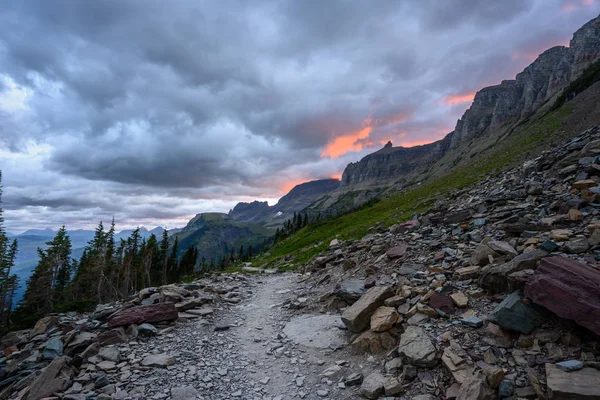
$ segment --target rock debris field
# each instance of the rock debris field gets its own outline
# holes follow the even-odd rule
[[[40,320],[32,330],[11,332],[0,340],[4,355],[0,362],[0,399],[84,399],[312,399],[493,400],[497,399],[600,400],[600,141],[600,127],[596,127],[524,164],[437,200],[425,214],[388,226],[375,226],[360,240],[331,239],[328,249],[301,266],[292,255],[280,260],[276,268],[245,266],[242,273],[216,275],[181,284],[144,289],[130,298],[114,304],[99,305],[93,313],[50,315]],[[298,272],[277,273],[278,269],[293,269]]]

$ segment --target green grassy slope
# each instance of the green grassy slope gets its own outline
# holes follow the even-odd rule
[[[561,124],[572,112],[572,105],[566,104],[550,112],[531,119],[517,127],[510,136],[504,138],[491,147],[472,158],[469,162],[440,177],[426,179],[421,183],[414,183],[412,187],[401,193],[384,198],[355,212],[329,219],[317,225],[311,225],[273,247],[268,254],[260,257],[254,262],[259,265],[273,265],[280,257],[293,256],[293,263],[289,267],[303,263],[327,248],[329,241],[336,237],[343,239],[358,239],[367,234],[370,227],[380,224],[387,226],[409,219],[415,214],[426,211],[436,198],[475,184],[504,169],[517,164],[533,156],[541,148],[557,144],[566,139],[560,130]]]

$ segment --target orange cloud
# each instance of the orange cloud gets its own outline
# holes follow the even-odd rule
[[[323,157],[328,156],[332,158],[336,158],[350,151],[360,151],[364,146],[358,142],[362,139],[367,139],[373,128],[370,126],[366,126],[359,130],[343,136],[337,137],[331,142],[327,144],[321,155]]]
[[[388,128],[401,123],[410,118],[409,114],[402,112],[397,113],[383,118],[374,118],[370,116],[361,123],[361,128],[346,134],[337,136],[328,143],[321,153],[321,157],[337,158],[351,151],[359,151],[363,149],[385,144],[389,140],[374,141],[369,137],[373,129],[385,127]]]
[[[450,105],[455,105],[469,102],[468,103],[472,102],[475,96],[475,92],[472,93],[464,94],[460,95],[448,96],[446,96],[443,101],[445,104]]]
[[[577,10],[581,8],[586,7],[593,6],[595,2],[599,0],[566,0],[562,2],[561,7],[561,11],[565,13],[569,13]]]
[[[336,179],[341,180],[342,176],[342,173],[339,173],[331,175],[331,179]]]
[[[290,191],[296,186],[309,181],[310,180],[292,180],[294,181],[289,181],[280,186],[279,191],[280,194],[286,194]]]

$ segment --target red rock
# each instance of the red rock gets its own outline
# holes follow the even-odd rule
[[[109,317],[108,322],[108,329],[131,324],[139,324],[147,322],[156,322],[176,320],[178,317],[178,312],[173,302],[166,302],[157,304],[137,306],[121,310]]]
[[[386,254],[389,259],[395,259],[403,257],[408,249],[409,248],[407,244],[402,243],[400,245],[393,247],[388,250]]]
[[[540,264],[536,272],[529,280],[525,287],[525,295],[531,298],[534,302],[543,306],[563,318],[573,320],[578,324],[587,328],[596,334],[600,336],[600,296],[600,270],[584,264],[564,258],[554,257],[549,257],[541,260]]]
[[[454,301],[448,296],[435,293],[429,298],[429,306],[434,309],[438,309],[445,313],[450,314],[455,314],[455,308]]]

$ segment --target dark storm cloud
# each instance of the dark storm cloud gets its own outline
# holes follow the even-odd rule
[[[339,174],[348,162],[356,161],[388,140],[408,145],[438,139],[451,130],[469,102],[448,103],[445,99],[471,94],[482,87],[511,78],[547,47],[568,41],[573,31],[599,13],[598,2],[586,6],[582,1],[509,0],[501,2],[466,0],[450,1],[279,1],[129,1],[29,0],[9,3],[0,15],[0,166],[4,173],[5,201],[15,227],[46,223],[51,226],[114,216],[134,225],[141,221],[180,221],[200,211],[226,210],[241,199],[276,198],[292,183]],[[369,126],[369,135],[357,137],[353,152],[342,151],[337,159],[323,156],[325,148],[340,136],[353,135]]]

